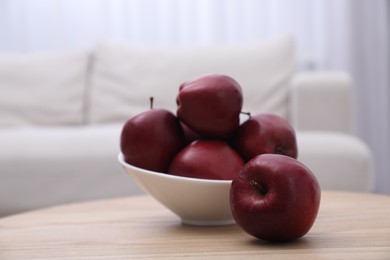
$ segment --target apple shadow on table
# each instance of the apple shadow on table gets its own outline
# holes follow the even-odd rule
[[[310,238],[304,237],[291,241],[283,242],[270,242],[255,238],[251,238],[246,241],[249,245],[253,246],[257,246],[269,248],[290,249],[294,248],[295,249],[311,248],[313,244],[312,242],[311,244]]]
[[[164,228],[164,232],[174,233],[177,235],[202,235],[209,234],[216,235],[221,233],[226,234],[231,234],[239,232],[241,232],[240,228],[237,225],[233,224],[229,225],[211,226],[196,226],[180,223],[174,223],[176,224],[166,225]]]
[[[225,241],[222,243],[229,244],[233,243],[236,244],[241,244],[241,248],[245,248],[247,250],[265,250],[261,252],[270,252],[275,250],[286,251],[293,251],[318,248],[318,237],[314,236],[306,236],[293,241],[281,243],[269,242],[255,238],[246,233],[237,225],[211,226],[193,226],[184,224],[177,222],[175,223],[169,222],[169,224],[160,227],[160,229],[155,234],[160,237],[172,236],[176,238],[176,241],[186,241],[190,237],[192,241],[197,241],[198,245],[207,246],[202,242],[206,236],[209,241]],[[214,248],[217,245],[213,244]]]
[[[243,242],[253,246],[279,247],[288,248],[292,247],[297,248],[307,248],[311,246],[310,238],[304,237],[292,241],[284,242],[269,242],[259,239],[253,237],[247,234],[243,231],[238,226],[234,224],[230,225],[212,226],[194,226],[181,223],[177,223],[172,225],[166,225],[164,231],[167,232],[172,232],[179,235],[185,235],[189,234],[193,235],[216,234],[221,232],[226,235],[229,234],[241,234],[245,237],[246,235],[248,239],[244,239]]]

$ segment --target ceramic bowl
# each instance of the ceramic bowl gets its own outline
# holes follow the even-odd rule
[[[155,172],[139,168],[126,163],[122,154],[117,155],[119,161],[126,171],[145,192],[149,194],[179,217],[184,224],[205,226],[220,225],[226,225],[235,223],[230,209],[229,196],[231,181],[221,180],[212,180],[182,177],[163,173]]]

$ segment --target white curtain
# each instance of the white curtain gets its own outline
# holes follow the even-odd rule
[[[351,19],[352,27],[350,41],[347,47],[350,48],[351,54],[349,62],[345,68],[353,75],[357,89],[358,134],[372,147],[375,156],[377,173],[376,188],[378,192],[390,194],[390,2],[384,0],[370,1],[359,0],[351,4]]]
[[[0,51],[34,52],[39,51],[88,48],[101,41],[116,41],[132,43],[183,45],[191,44],[202,45],[213,43],[236,43],[256,41],[276,35],[288,33],[295,36],[299,61],[303,69],[345,70],[354,77],[356,87],[357,121],[357,134],[367,142],[374,152],[377,172],[376,191],[390,194],[390,46],[389,38],[390,4],[385,0],[202,0],[34,0],[1,0],[0,5]]]
[[[325,64],[327,43],[324,39],[329,39],[330,29],[337,29],[339,34],[344,34],[345,30],[338,25],[334,28],[331,22],[334,18],[341,21],[343,27],[345,23],[345,2],[335,0],[322,0],[316,1],[302,0],[166,0],[3,0],[0,3],[0,50],[19,51],[26,52],[46,50],[90,47],[102,40],[111,40],[135,43],[179,44],[197,44],[201,45],[218,42],[227,43],[249,42],[284,33],[294,34],[298,42],[299,57],[309,63]]]

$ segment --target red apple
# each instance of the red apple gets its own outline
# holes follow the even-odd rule
[[[179,121],[175,115],[169,111],[164,109],[153,109],[141,113],[129,119],[123,127],[121,135],[120,146],[126,162],[132,165],[149,170],[160,172],[166,172],[173,157],[183,148],[185,140],[184,138],[184,134]]]
[[[176,116],[194,131],[204,137],[222,139],[224,139],[233,134],[239,125],[239,118],[243,102],[241,86],[233,79],[225,75],[214,74],[204,76],[182,83],[179,89],[179,92],[176,99],[178,107]]]
[[[243,230],[257,238],[269,241],[290,241],[301,237],[309,231],[315,220],[319,209],[321,192],[319,184],[316,178],[310,170],[297,160],[287,156],[275,154],[264,154],[255,157],[245,165],[237,177],[233,180],[230,193],[230,202],[233,216],[236,222]]]
[[[168,173],[175,175],[194,178],[221,180],[232,180],[238,173],[244,164],[242,159],[232,148],[222,141],[214,140],[197,140],[186,147],[175,156],[170,165]]]
[[[281,154],[289,156],[297,159],[298,151],[294,128],[289,124],[287,120],[277,115],[263,113],[252,116],[242,124],[232,138],[232,146],[241,156],[246,162],[248,161],[257,155],[261,154],[270,153]]]

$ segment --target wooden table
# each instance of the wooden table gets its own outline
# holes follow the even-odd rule
[[[165,259],[186,258],[217,259],[234,259],[247,258],[266,259],[270,257],[274,259],[390,259],[390,196],[383,196],[368,194],[333,192],[323,192],[320,210],[316,223],[306,236],[292,243],[272,244],[257,240],[246,234],[236,225],[217,227],[196,227],[181,225],[178,218],[150,197],[145,196],[122,198],[59,206],[30,212],[0,219],[0,259],[113,259],[152,259],[161,258]]]

